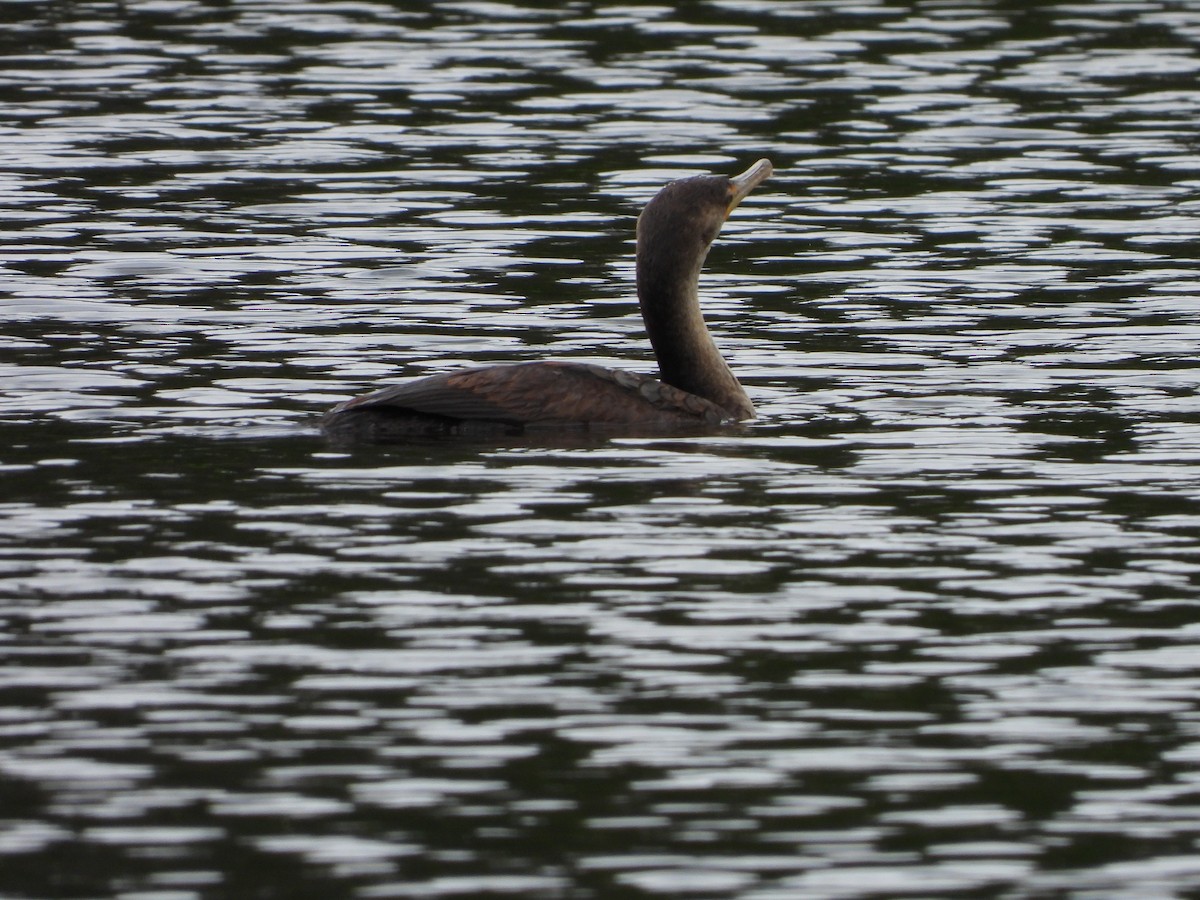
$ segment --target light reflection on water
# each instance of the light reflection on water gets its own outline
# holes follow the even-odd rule
[[[13,896],[704,896],[749,898],[1094,894],[1182,895],[1198,878],[1194,719],[1198,684],[1195,263],[1196,12],[1153,0],[1076,6],[709,2],[693,8],[483,4],[126,3],[2,4],[1,140],[0,341],[0,808],[0,892]],[[710,322],[762,414],[746,429],[710,437],[332,449],[314,433],[314,414],[370,384],[462,365],[553,356],[649,370],[632,290],[631,237],[636,210],[664,181],[688,171],[733,171],[767,155],[778,171],[728,222],[703,283]]]

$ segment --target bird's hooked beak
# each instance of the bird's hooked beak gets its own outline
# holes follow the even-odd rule
[[[759,160],[743,173],[729,178],[730,185],[726,213],[726,218],[752,190],[768,178],[773,172],[772,162],[765,158]]]

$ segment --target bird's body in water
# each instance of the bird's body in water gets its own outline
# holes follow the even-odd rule
[[[499,365],[455,371],[390,386],[340,404],[325,415],[321,426],[334,439],[385,442],[437,436],[480,436],[518,434],[529,429],[585,427],[643,433],[711,428],[755,417],[753,404],[712,341],[698,305],[698,279],[707,251],[732,209],[773,171],[765,158],[737,177],[698,176],[669,183],[649,202],[637,221],[637,288],[642,315],[659,364],[660,379],[583,363],[547,361]]]

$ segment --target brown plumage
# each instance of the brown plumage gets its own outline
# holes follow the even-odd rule
[[[760,160],[739,177],[699,176],[669,183],[652,199],[639,217],[637,229],[637,287],[642,314],[659,363],[661,379],[588,364],[550,361],[490,366],[436,375],[388,387],[337,405],[321,421],[326,433],[340,440],[397,441],[423,436],[517,435],[527,428],[584,427],[650,432],[709,428],[754,417],[754,407],[711,339],[698,305],[698,277],[709,248],[731,210],[773,171],[769,160]]]

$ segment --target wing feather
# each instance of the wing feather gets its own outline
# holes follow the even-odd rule
[[[643,375],[581,363],[538,362],[485,367],[442,374],[391,386],[343,403],[329,414],[375,411],[399,414],[404,411],[456,420],[497,422],[512,425],[590,423],[625,425],[713,425],[734,419],[726,410],[704,399]]]

